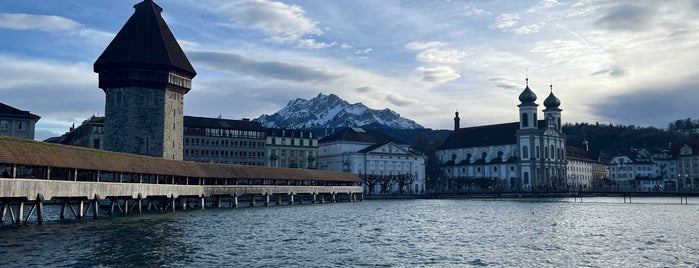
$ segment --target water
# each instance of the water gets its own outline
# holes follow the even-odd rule
[[[680,205],[679,198],[634,198],[632,204],[624,204],[622,197],[612,198],[588,198],[576,204],[572,199],[549,200],[542,202],[531,200],[395,200],[347,203],[227,209],[188,210],[183,212],[107,217],[98,219],[60,221],[51,220],[43,225],[0,226],[0,267],[144,267],[243,267],[337,267],[360,266],[383,267],[590,267],[695,267],[699,266],[699,244],[697,240],[699,212],[699,198],[689,198],[689,204]]]

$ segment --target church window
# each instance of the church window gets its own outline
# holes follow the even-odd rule
[[[523,113],[522,116],[522,127],[528,127],[528,117],[526,113]]]
[[[501,158],[502,160],[504,153],[502,151],[498,151],[498,158]]]
[[[529,184],[529,174],[528,172],[524,172],[523,181],[524,179],[524,184]]]
[[[551,158],[553,159],[556,157],[554,156],[555,150],[553,145],[552,145],[550,145],[550,150]]]
[[[481,158],[485,160],[487,156],[487,154],[488,153],[484,152],[481,154]]]
[[[533,125],[535,127],[537,127],[538,123],[537,125],[538,118],[537,120],[537,114],[535,113],[532,115],[534,116]]]
[[[467,161],[470,162],[472,157],[473,156],[469,153],[467,153],[466,158]]]
[[[523,146],[522,150],[523,154],[523,158],[525,159],[529,158],[529,151],[528,153],[529,148],[527,146]]]
[[[537,159],[540,158],[540,150],[539,146],[536,146],[536,157]]]

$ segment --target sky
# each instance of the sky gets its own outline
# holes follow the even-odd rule
[[[460,113],[462,127],[517,121],[518,97],[528,77],[530,87],[537,95],[541,110],[552,85],[553,92],[561,101],[563,121],[644,126],[666,128],[669,122],[685,118],[698,118],[699,82],[699,0],[635,1],[596,0],[486,1],[432,1],[356,0],[349,1],[189,0],[155,0],[164,10],[162,14],[198,74],[193,80],[192,89],[185,97],[185,115],[239,119],[274,113],[296,98],[310,99],[320,94],[335,94],[351,103],[361,102],[373,109],[388,108],[431,129],[452,129],[455,110]],[[104,92],[98,88],[98,79],[92,68],[93,63],[132,14],[137,0],[100,1],[88,0],[23,0],[0,2],[0,102],[42,116],[36,127],[36,140],[60,135],[91,116],[104,114]]]

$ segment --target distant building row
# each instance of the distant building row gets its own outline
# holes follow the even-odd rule
[[[373,130],[358,128],[345,128],[319,140],[312,132],[289,129],[265,128],[256,122],[245,119],[237,120],[184,116],[183,140],[185,161],[224,163],[273,167],[315,169],[356,173],[368,181],[365,186],[365,194],[419,194],[425,192],[425,156],[411,150],[408,144]],[[93,116],[58,139],[59,143],[98,149],[102,149],[105,118]]]

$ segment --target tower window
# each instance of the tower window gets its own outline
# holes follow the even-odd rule
[[[523,113],[522,116],[522,127],[528,127],[528,117],[526,113]]]

